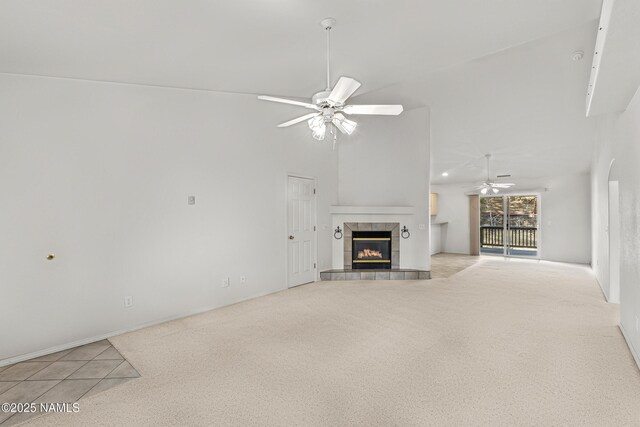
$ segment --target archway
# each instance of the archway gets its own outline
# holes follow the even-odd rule
[[[609,303],[620,303],[620,250],[621,246],[620,223],[619,194],[619,182],[616,171],[615,162],[614,158],[610,165],[607,185],[608,193],[608,224],[607,228],[608,234],[609,270]]]

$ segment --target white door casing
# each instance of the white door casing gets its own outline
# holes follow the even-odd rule
[[[621,245],[620,224],[619,197],[619,181],[608,181],[609,222],[608,226],[609,248],[609,291],[608,302],[620,304],[620,243]]]
[[[316,277],[316,208],[315,179],[292,176],[287,177],[287,266],[288,286],[291,287],[315,281]]]

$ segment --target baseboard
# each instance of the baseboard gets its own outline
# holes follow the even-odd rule
[[[596,275],[594,273],[594,277],[604,298],[607,303],[609,303],[609,298],[607,294],[602,286]]]
[[[0,367],[47,355],[94,342],[102,340],[119,334],[119,332],[113,332],[83,339],[63,344],[26,354],[12,357],[6,359],[0,360]]]
[[[152,326],[200,314],[209,311],[237,304],[246,301],[286,290],[286,288],[279,290],[253,295],[229,304],[225,304],[200,308],[165,318],[148,322],[129,328],[110,332],[103,334],[81,339],[29,353],[0,360],[0,367],[13,364],[65,350],[127,333],[132,332]]]
[[[593,274],[593,276],[597,283],[606,302],[609,303],[609,299],[607,294],[601,284],[594,269],[593,270],[593,266],[590,266]]]
[[[640,368],[640,354],[636,351],[631,342],[624,328],[620,323],[618,326],[625,340],[634,359],[638,368],[639,370]]]

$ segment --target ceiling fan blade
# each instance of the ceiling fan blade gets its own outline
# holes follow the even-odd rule
[[[362,84],[356,80],[352,78],[342,76],[338,81],[327,99],[328,102],[333,105],[342,105]]]
[[[266,101],[275,102],[294,105],[301,106],[310,109],[318,110],[317,106],[313,104],[292,100],[270,96],[260,95],[258,99]]]
[[[497,188],[508,188],[515,185],[516,184],[508,183],[494,183],[490,186]]]
[[[283,123],[279,124],[278,127],[282,128],[291,126],[292,125],[302,122],[311,118],[317,116],[321,115],[320,111],[315,113],[312,113],[293,119]]]
[[[343,108],[344,113],[348,114],[365,115],[400,115],[403,111],[403,105],[348,105]]]

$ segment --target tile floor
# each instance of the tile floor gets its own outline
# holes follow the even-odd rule
[[[0,403],[36,403],[38,408],[40,403],[73,403],[84,397],[92,395],[116,386],[140,376],[133,366],[114,348],[107,339],[82,346],[6,366],[0,368]],[[20,423],[39,414],[38,412],[13,413],[0,411],[0,425],[4,427]]]
[[[447,278],[473,265],[478,262],[480,258],[478,256],[474,256],[459,254],[443,253],[439,253],[431,257],[431,276],[433,279],[440,278]]]

